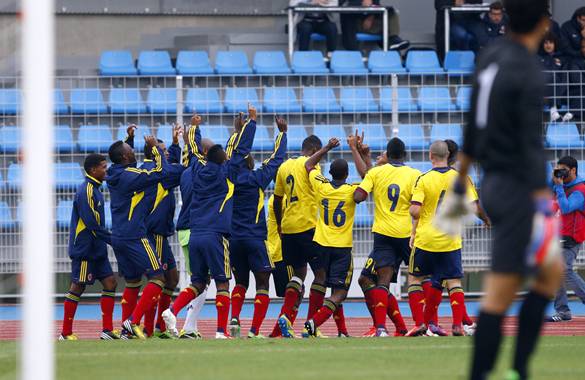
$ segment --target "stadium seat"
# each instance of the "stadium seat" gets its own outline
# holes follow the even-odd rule
[[[5,126],[0,128],[0,151],[5,154],[14,154],[18,152],[20,148],[21,144],[21,131],[19,127],[15,126]]]
[[[137,70],[134,65],[133,57],[130,51],[120,50],[116,51],[103,51],[100,58],[99,68],[100,74],[104,76],[118,76],[135,75],[137,74]]]
[[[471,103],[472,87],[468,86],[462,86],[457,89],[456,104],[457,108],[462,111],[469,111],[471,107]]]
[[[570,123],[550,123],[547,128],[545,137],[547,146],[554,149],[563,148],[582,148],[584,145],[576,124]]]
[[[291,73],[291,69],[289,67],[284,54],[282,51],[259,51],[254,54],[253,68],[255,73],[260,74],[287,74]]]
[[[295,113],[301,111],[301,106],[298,101],[297,97],[293,88],[283,87],[264,87],[264,112],[273,113]]]
[[[216,88],[192,88],[187,91],[185,106],[185,112],[190,113],[194,113],[196,112],[201,114],[216,113],[223,113],[224,107],[221,103],[219,93]]]
[[[177,110],[177,88],[151,88],[148,93],[146,103],[148,112],[158,114],[176,114]]]
[[[57,205],[56,210],[56,217],[57,227],[61,229],[65,229],[69,228],[71,220],[71,216],[73,208],[73,200],[60,200]]]
[[[4,88],[0,90],[0,115],[14,115],[20,113],[22,100],[21,97],[21,93],[19,89],[10,89]]]
[[[112,88],[110,91],[108,105],[109,103],[110,112],[116,114],[140,114],[146,112],[146,105],[143,103],[139,88]]]
[[[9,190],[14,191],[19,191],[21,186],[22,180],[22,166],[16,163],[12,163],[8,166],[7,175],[7,185]]]
[[[379,107],[373,96],[370,88],[366,87],[342,87],[340,93],[340,102],[343,112],[373,112],[378,111]]]
[[[0,172],[0,192],[4,192],[6,184],[3,177],[2,172]]]
[[[344,150],[348,148],[347,143],[347,135],[342,125],[338,124],[330,124],[332,125],[324,124],[314,124],[314,134],[320,138],[324,147],[328,143],[329,139],[334,137],[340,139],[340,147],[336,148],[336,150],[342,149]]]
[[[438,140],[443,140],[450,139],[456,142],[460,147],[463,140],[462,132],[462,128],[460,124],[433,124],[431,128],[430,138],[431,142]]]
[[[69,113],[69,106],[66,104],[62,90],[58,88],[54,90],[54,113],[60,115]]]
[[[423,87],[419,89],[418,104],[422,112],[447,112],[456,110],[456,106],[452,102],[450,93],[448,87]]]
[[[410,73],[415,74],[431,75],[440,74],[445,74],[444,70],[441,68],[438,57],[435,51],[420,51],[412,50],[408,52],[406,63],[406,68]]]
[[[58,153],[71,153],[77,150],[77,145],[74,141],[72,131],[69,125],[55,125],[55,148]]]
[[[16,224],[15,220],[12,216],[12,211],[6,202],[2,201],[0,203],[0,229],[6,230],[9,229],[15,228]]]
[[[364,130],[365,136],[365,143],[373,150],[385,150],[389,139],[387,137],[382,124],[366,124],[358,123],[351,130],[358,130],[360,134]]]
[[[303,109],[306,112],[320,113],[323,112],[327,113],[340,112],[341,108],[338,103],[332,88],[324,87],[303,87],[303,97],[302,101]]]
[[[264,125],[257,125],[256,132],[253,143],[252,150],[255,151],[269,151],[273,150],[274,146],[274,141],[268,127]]]
[[[90,153],[107,152],[110,146],[113,142],[112,132],[109,126],[101,124],[102,125],[82,125],[79,130],[78,140],[80,151],[83,153]]]
[[[220,144],[224,147],[227,143],[231,134],[227,127],[222,125],[201,125],[201,133],[203,138],[208,138],[212,140],[214,144]]]
[[[71,163],[55,163],[55,185],[57,190],[73,190],[77,188],[79,184],[83,181],[84,176],[81,167],[77,162]]]
[[[373,217],[372,212],[370,209],[371,206],[368,203],[370,202],[361,202],[356,206],[355,211],[355,215],[354,222],[357,227],[366,227],[368,228],[372,226],[373,222]]]
[[[389,51],[385,52],[383,51],[375,50],[370,52],[368,63],[368,67],[371,73],[378,74],[399,74],[406,73],[406,69],[403,67],[399,53],[396,51]]]
[[[398,137],[404,142],[407,149],[412,150],[418,151],[426,149],[429,145],[425,138],[423,129],[421,125],[417,124],[405,124],[399,126]]]
[[[418,111],[418,107],[412,95],[410,87],[398,87],[397,90],[398,108],[398,112],[413,112]],[[380,92],[380,96],[381,110],[384,112],[392,112],[392,97],[393,89],[389,87],[383,87]]]
[[[250,103],[256,107],[259,111],[261,109],[261,105],[259,101],[257,91],[253,88],[239,88],[231,87],[226,89],[224,101],[224,105],[227,112],[233,113],[242,112],[247,112],[248,107],[248,103]]]
[[[161,140],[165,143],[168,148],[172,142],[173,126],[169,124],[160,124],[155,134],[156,138]]]
[[[176,75],[176,71],[171,64],[171,59],[169,53],[166,51],[141,51],[138,60],[138,70],[140,75],[158,76],[171,75]]]
[[[355,163],[352,161],[348,161],[348,175],[347,182],[350,183],[360,183],[361,181],[361,177],[358,172]]]
[[[322,34],[318,33],[311,33],[310,38],[313,41],[320,41],[318,42],[326,41],[326,37]]]
[[[330,73],[325,64],[323,56],[320,51],[296,51],[293,53],[292,66],[293,73],[302,74],[314,75],[325,74]]]
[[[473,51],[449,51],[446,55],[444,61],[444,67],[445,71],[449,74],[472,74],[475,67],[475,55]]]
[[[252,74],[252,70],[249,65],[247,55],[242,51],[218,51],[216,57],[215,65],[215,69],[218,74]]]
[[[429,161],[413,161],[411,162],[407,162],[406,165],[419,171],[422,173],[424,173],[432,169],[432,163]]]
[[[178,74],[189,76],[198,75],[213,74],[214,71],[210,64],[208,53],[205,51],[179,51],[176,61],[176,69]]]
[[[71,112],[75,114],[98,114],[107,112],[107,107],[103,99],[100,89],[94,88],[79,88],[71,90],[70,99]]]
[[[361,52],[357,51],[347,51],[337,50],[332,53],[331,60],[330,64],[331,72],[337,74],[350,74],[354,75],[359,74],[368,74],[368,69],[364,65],[362,58]]]
[[[152,134],[151,128],[147,125],[143,124],[138,124],[135,131],[134,144],[134,149],[141,152],[143,151],[145,142],[144,143],[144,138]],[[116,136],[116,140],[124,141],[127,136],[127,124],[120,124],[117,129]],[[172,143],[172,137],[171,140]]]
[[[362,33],[356,33],[356,40],[359,42],[378,42],[383,40],[382,36],[378,34]]]
[[[303,141],[308,135],[304,125],[289,125],[287,135],[287,151],[300,151],[302,146]]]

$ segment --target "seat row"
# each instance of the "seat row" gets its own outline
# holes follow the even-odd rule
[[[212,68],[207,51],[179,51],[174,68],[168,51],[140,51],[136,67],[130,50],[102,51],[99,66],[100,74],[104,76],[130,76],[137,75],[152,76],[183,75],[187,76],[204,75],[249,75],[254,74],[279,75],[294,74],[316,75],[331,74],[364,75],[369,73],[378,74],[403,74],[407,73],[428,75],[453,74],[471,74],[474,68],[475,56],[472,51],[448,51],[442,67],[436,52],[431,50],[412,50],[408,52],[404,65],[398,51],[371,51],[366,66],[360,51],[334,51],[331,56],[330,67],[326,66],[324,58],[320,51],[294,51],[290,67],[283,51],[259,51],[255,53],[252,66],[250,66],[246,53],[242,51],[218,51],[215,58],[215,68]]]
[[[263,97],[261,101],[256,88],[240,87],[229,87],[224,89],[223,101],[218,88],[191,88],[187,90],[185,99],[184,112],[191,113],[196,112],[204,114],[245,112],[249,103],[268,113],[298,113],[302,112],[319,113],[346,112],[392,112],[393,88],[383,86],[375,95],[370,87],[344,87],[339,90],[339,101],[332,87],[303,87],[299,98],[294,88],[288,87],[262,87]],[[146,114],[175,114],[177,110],[177,88],[150,88],[144,102],[139,88],[113,88],[109,90],[107,104],[99,88],[75,88],[70,91],[70,101],[67,105],[62,89],[56,89],[54,95],[54,114]],[[458,87],[454,100],[448,87],[427,86],[419,88],[417,97],[413,95],[410,87],[397,87],[397,102],[398,112],[439,112],[468,111],[470,106],[471,90],[469,86]],[[22,99],[19,89],[0,89],[0,115],[13,115],[20,112]]]

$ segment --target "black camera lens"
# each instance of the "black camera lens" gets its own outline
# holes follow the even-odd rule
[[[563,179],[568,177],[569,175],[569,171],[566,169],[555,169],[553,172],[553,176],[557,178],[561,178]]]

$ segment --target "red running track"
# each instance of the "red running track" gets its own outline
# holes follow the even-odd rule
[[[585,317],[574,317],[572,321],[557,323],[545,323],[543,335],[552,336],[585,336]],[[101,331],[101,322],[92,320],[80,320],[74,322],[74,332],[79,338],[86,339],[96,339]],[[0,321],[0,340],[16,340],[20,335],[20,321]],[[347,325],[350,335],[359,337],[371,327],[371,318],[347,318]],[[199,320],[199,327],[200,331],[205,338],[210,338],[214,337],[215,329],[215,320],[211,319]],[[507,335],[513,335],[517,327],[516,318],[506,318],[504,325],[504,333]],[[329,320],[323,325],[321,329],[324,334],[328,336],[337,336],[337,330],[333,321]],[[268,336],[274,325],[275,319],[267,319],[264,323],[260,333]],[[245,336],[250,326],[251,320],[245,318],[242,322],[241,336]],[[440,318],[441,325],[446,326],[450,326],[451,322],[451,318]],[[57,337],[60,331],[60,322],[55,322],[55,337]],[[298,334],[302,328],[302,321],[298,321],[295,325]],[[389,322],[388,326],[391,333],[393,332],[393,327]],[[178,327],[182,326],[184,320],[179,320]],[[410,320],[406,324],[410,326]]]

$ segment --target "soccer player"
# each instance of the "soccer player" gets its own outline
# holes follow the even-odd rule
[[[352,247],[353,243],[353,226],[356,204],[353,197],[356,186],[345,183],[348,176],[348,162],[342,159],[336,159],[331,163],[330,170],[333,180],[329,181],[315,168],[323,157],[332,149],[340,145],[338,138],[331,138],[327,145],[316,152],[305,163],[305,168],[308,173],[309,180],[314,192],[319,214],[313,239],[322,258],[326,275],[326,286],[332,288],[331,295],[311,318],[304,323],[303,337],[317,336],[317,328],[333,315],[337,308],[346,299],[353,275]]]
[[[398,138],[392,138],[387,145],[386,154],[387,162],[367,171],[369,165],[362,157],[355,142],[349,145],[357,168],[361,175],[365,175],[364,179],[355,192],[354,198],[357,203],[365,201],[371,192],[373,196],[375,205],[373,230],[374,238],[374,247],[359,278],[359,283],[365,295],[366,304],[371,311],[375,330],[368,332],[366,336],[387,335],[385,323],[387,314],[396,326],[395,336],[403,336],[407,330],[399,309],[397,301],[393,294],[389,292],[390,282],[396,282],[399,269],[402,262],[407,263],[410,255],[409,241],[411,233],[411,218],[409,214],[410,201],[414,184],[421,172],[404,165],[404,159],[406,151],[403,141]],[[369,157],[369,153],[363,156]]]
[[[216,298],[217,320],[216,339],[228,339],[227,326],[230,304],[229,281],[231,274],[229,255],[229,243],[227,237],[231,234],[234,185],[240,173],[244,170],[245,158],[251,150],[256,128],[256,109],[250,105],[248,118],[234,142],[232,154],[228,161],[226,153],[221,145],[215,145],[209,149],[206,161],[200,153],[200,137],[196,126],[189,129],[189,147],[197,156],[199,160],[190,168],[193,172],[193,184],[190,220],[189,262],[191,274],[191,285],[181,292],[171,307],[163,312],[163,317],[168,329],[173,335],[178,336],[176,325],[176,314],[205,290],[209,273],[214,280],[217,290]]]
[[[308,137],[303,141],[301,149],[301,156],[291,158],[282,164],[277,175],[274,193],[274,209],[277,226],[282,242],[282,252],[285,263],[293,267],[293,276],[287,286],[285,296],[278,323],[283,337],[288,338],[294,337],[292,326],[298,312],[299,299],[302,299],[303,284],[307,271],[307,264],[310,264],[315,277],[310,291],[308,318],[312,317],[324,300],[326,274],[321,257],[313,240],[317,215],[317,206],[314,200],[314,192],[310,185],[305,166],[305,162],[322,147],[320,139],[313,135]],[[283,209],[283,198],[286,194],[287,201]]]
[[[259,169],[254,170],[254,161],[251,155],[247,155],[247,168],[237,178],[235,185],[232,224],[232,233],[230,239],[230,260],[236,283],[231,295],[232,317],[230,324],[230,331],[239,331],[240,325],[239,317],[244,301],[249,282],[250,271],[254,274],[256,285],[256,291],[252,324],[247,338],[264,338],[259,332],[270,302],[269,293],[269,281],[273,266],[266,247],[267,231],[264,209],[265,190],[275,177],[278,169],[285,158],[287,147],[287,123],[285,119],[275,117],[275,122],[278,128],[279,132],[275,139],[274,149],[271,155],[265,160]]]
[[[558,230],[551,212],[551,195],[547,187],[545,155],[542,139],[544,80],[536,55],[539,46],[549,27],[548,0],[505,0],[504,4],[509,18],[509,35],[486,49],[479,58],[474,76],[471,112],[464,133],[463,155],[460,161],[460,173],[453,190],[451,203],[445,202],[444,220],[438,219],[436,224],[443,225],[444,221],[457,220],[462,214],[461,199],[467,185],[467,173],[472,160],[478,160],[485,173],[482,184],[482,203],[493,224],[492,260],[490,273],[484,278],[484,293],[475,335],[470,380],[486,380],[495,363],[501,342],[503,317],[527,278],[531,278],[530,288],[520,308],[513,366],[506,379],[528,379],[528,361],[536,346],[541,328],[546,307],[560,286],[563,269],[558,242]]]
[[[113,329],[112,319],[114,306],[114,297],[117,284],[107,254],[107,244],[111,244],[111,233],[105,228],[104,197],[99,189],[106,175],[107,165],[106,158],[98,154],[89,154],[84,161],[85,179],[78,189],[75,196],[71,218],[69,244],[69,255],[72,261],[71,285],[64,302],[64,316],[62,328],[59,340],[78,340],[72,331],[73,324],[78,302],[87,285],[93,284],[96,278],[100,281],[103,287],[100,304],[102,313],[102,332],[99,338],[104,340],[119,339],[119,333]]]

